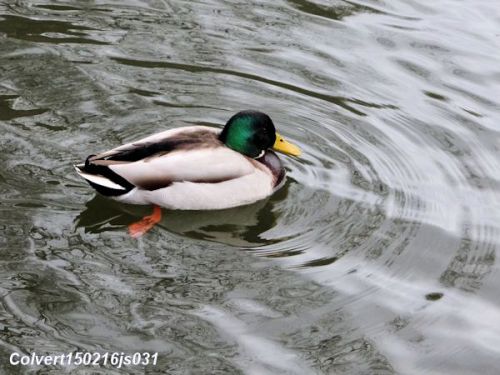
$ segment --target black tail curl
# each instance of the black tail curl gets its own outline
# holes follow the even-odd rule
[[[104,186],[100,185],[88,180],[87,181],[92,187],[100,193],[106,196],[117,196],[125,194],[132,190],[135,186],[105,165],[100,165],[93,162],[92,158],[97,155],[93,154],[87,157],[84,165],[78,166],[81,171],[93,175],[99,175],[106,178],[115,183],[124,188],[122,189],[114,189]]]

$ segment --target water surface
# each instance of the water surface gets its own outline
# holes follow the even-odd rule
[[[6,365],[11,352],[63,353],[79,351],[160,352],[157,367],[131,367],[115,373],[230,374],[496,374],[500,373],[500,276],[495,256],[500,242],[500,89],[500,13],[496,1],[339,1],[305,0],[240,2],[228,1],[113,0],[75,1],[20,0],[0,2],[0,373],[24,373],[30,371]],[[157,131],[190,124],[221,126],[235,112],[249,107],[269,113],[280,131],[304,150],[302,159],[284,158],[289,177],[285,186],[269,199],[244,207],[216,212],[166,212],[160,225],[138,241],[127,237],[126,227],[151,209],[118,204],[97,195],[73,173],[72,164],[88,155]],[[57,374],[71,369],[46,367],[31,370]]]

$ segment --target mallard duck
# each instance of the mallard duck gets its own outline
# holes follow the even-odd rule
[[[276,132],[273,122],[267,114],[255,111],[241,111],[232,116],[222,130],[206,126],[189,126],[167,130],[95,155],[89,155],[84,163],[75,165],[76,172],[101,194],[122,202],[137,204],[152,204],[156,206],[153,215],[144,218],[137,228],[139,235],[143,233],[143,224],[159,221],[162,212],[158,206],[172,209],[195,210],[224,209],[253,203],[270,195],[284,183],[285,170],[281,161],[272,150],[299,157],[301,152],[298,147],[288,142]]]

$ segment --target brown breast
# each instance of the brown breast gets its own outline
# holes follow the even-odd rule
[[[281,183],[285,176],[285,170],[281,161],[274,151],[270,151],[272,150],[267,150],[263,156],[254,160],[258,161],[258,162],[265,165],[271,172],[273,176],[273,188]]]

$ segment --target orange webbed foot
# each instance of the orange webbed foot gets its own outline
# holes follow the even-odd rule
[[[144,217],[137,222],[133,223],[128,226],[128,231],[130,236],[134,238],[139,238],[155,226],[161,219],[162,215],[160,207],[155,205],[152,214]]]

